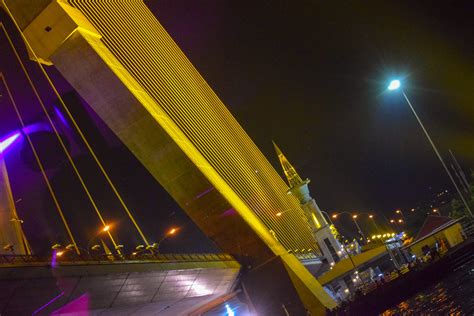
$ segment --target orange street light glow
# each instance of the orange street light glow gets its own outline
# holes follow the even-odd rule
[[[172,235],[176,233],[177,231],[177,229],[175,228],[174,228],[170,229],[170,231],[168,233],[168,235]]]
[[[277,214],[276,212],[276,216],[281,216],[282,214],[282,212],[278,212]]]
[[[398,208],[398,210],[396,210],[396,213],[400,213],[401,212]]]
[[[355,219],[359,216],[357,215],[356,215],[351,216]]]
[[[333,214],[332,217],[333,218],[337,218],[337,214]]]
[[[375,217],[373,215],[369,215],[369,218],[373,219],[371,218]]]
[[[398,220],[399,223],[403,223],[403,220],[401,219]]]
[[[110,226],[109,225],[105,225],[102,230],[104,232],[106,232],[110,230]]]
[[[390,223],[394,223],[395,222],[392,218],[390,221]]]
[[[433,209],[434,214],[435,213],[439,211],[437,209]]]
[[[63,251],[58,251],[56,254],[57,257],[61,257],[64,253]]]

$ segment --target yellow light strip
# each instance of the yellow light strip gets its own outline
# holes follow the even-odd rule
[[[316,249],[315,241],[298,201],[293,197],[286,194],[288,187],[215,94],[176,45],[145,5],[140,2],[125,2],[118,5],[111,2],[68,1],[85,15],[103,36],[101,40],[134,78],[154,99],[225,181],[246,205],[251,208],[267,227],[275,232],[280,242],[288,249]],[[283,217],[276,218],[275,213],[290,210]],[[147,110],[156,114],[155,103]]]

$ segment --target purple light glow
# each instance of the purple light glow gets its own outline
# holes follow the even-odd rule
[[[28,134],[34,133],[35,132],[44,130],[48,131],[50,130],[48,125],[44,123],[36,123],[28,126],[22,129],[22,131],[16,131],[1,139],[0,140],[0,157],[4,155],[7,151],[7,149],[11,148],[14,144],[22,138],[22,132]]]
[[[69,127],[69,125],[66,119],[57,107],[54,107],[54,109],[55,113],[61,122],[67,127]]]
[[[21,132],[16,132],[12,134],[0,141],[0,154],[4,154],[8,148],[12,146],[20,137],[21,136]]]
[[[64,292],[61,292],[60,294],[55,297],[35,311],[34,311],[32,315],[35,315],[42,311],[42,310],[46,308],[54,302],[64,295]]]

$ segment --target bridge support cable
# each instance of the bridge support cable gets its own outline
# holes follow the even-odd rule
[[[51,117],[48,112],[44,103],[30,76],[15,47],[10,37],[2,23],[2,28],[4,32],[25,75],[34,93],[37,98],[39,103],[61,146],[78,179],[86,194],[98,217],[103,226],[107,226],[107,223],[104,219],[83,178],[78,169],[58,131]],[[115,249],[120,256],[122,253],[110,231],[111,230],[106,230],[107,233]],[[47,74],[41,64],[40,67],[43,73]],[[22,34],[15,20],[13,20],[18,30]],[[54,89],[56,94],[59,96],[59,94],[56,89]],[[76,244],[76,252],[80,251],[79,250]],[[52,83],[48,76],[48,80],[52,85]],[[27,46],[31,48],[27,43]],[[10,13],[11,18],[13,18]],[[22,38],[26,41],[24,37]]]
[[[48,178],[35,146],[34,145],[29,134],[24,132],[24,135],[31,149],[40,170],[43,178],[57,210],[63,223],[65,227],[71,243],[72,243],[77,254],[80,255],[80,251],[77,245],[69,225],[65,217],[56,195]],[[10,90],[5,77],[3,73],[0,72],[0,78],[4,85],[11,102],[13,106],[20,123],[23,129],[26,127],[20,112]],[[2,24],[2,28],[4,27]]]
[[[34,57],[41,71],[61,104],[61,105],[73,124],[74,127],[80,136],[86,147],[96,163],[107,182],[129,218],[138,232],[144,243],[148,246],[150,245],[141,228],[138,224],[136,220],[112,181],[84,134],[55,86],[52,80],[41,63],[32,46],[24,35],[21,29],[6,5],[4,4],[5,9],[12,20],[29,50]]]

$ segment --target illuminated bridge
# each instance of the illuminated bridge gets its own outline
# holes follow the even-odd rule
[[[94,219],[103,229],[100,242],[95,245],[111,257],[123,258],[126,254],[117,230],[109,229],[110,217],[91,188],[94,184],[84,174],[63,136],[61,122],[68,121],[73,134],[79,139],[104,182],[103,190],[111,191],[118,204],[122,222],[128,222],[132,228],[126,235],[141,244],[136,253],[158,253],[160,243],[149,239],[144,228],[151,219],[137,220],[140,210],[130,208],[96,153],[97,149],[73,113],[71,103],[61,95],[45,67],[54,66],[88,105],[94,113],[160,184],[201,230],[222,251],[231,255],[243,267],[238,286],[259,315],[304,315],[308,310],[315,316],[336,305],[334,301],[297,257],[295,252],[318,262],[321,254],[311,226],[297,197],[287,193],[290,189],[142,1],[30,0],[2,0],[2,5],[23,41],[30,59],[34,60],[59,102],[59,109],[49,107],[20,57],[16,55],[29,87],[34,92],[39,110],[46,118],[47,129],[55,135],[73,176],[86,196]],[[8,97],[20,123],[17,132],[31,148],[31,160],[35,162],[47,188],[64,236],[55,248],[55,254],[82,255],[90,251],[90,244],[84,249],[84,238],[76,235],[84,233],[70,222],[73,217],[83,220],[74,206],[66,207],[48,173],[44,158],[29,133],[31,127],[23,115],[6,77],[2,75],[3,94]],[[64,278],[76,284],[92,270],[99,275],[138,273],[157,273],[156,278],[160,280],[163,263],[125,261],[121,259],[97,264],[89,261],[56,265],[60,271],[64,271]],[[8,187],[8,174],[3,167],[3,205],[9,205],[8,211],[0,212],[3,227],[9,227],[4,234],[12,238],[15,250],[32,251],[22,230],[22,219],[16,213]],[[221,283],[226,282],[228,287],[238,270],[234,261],[230,267],[223,268]],[[115,300],[97,298],[99,303],[115,307]],[[0,140],[5,147],[14,135]],[[117,297],[127,296],[124,291],[115,289]],[[126,276],[116,283],[123,287],[126,283]],[[162,290],[157,281],[151,292]],[[14,51],[15,46],[6,32],[7,38]],[[188,293],[198,293],[199,286]],[[286,216],[274,216],[284,211]],[[169,265],[171,271],[180,269]],[[218,264],[225,265],[232,261],[225,261]],[[29,266],[27,271],[37,271]]]

